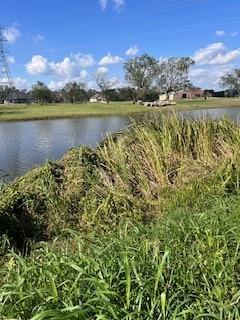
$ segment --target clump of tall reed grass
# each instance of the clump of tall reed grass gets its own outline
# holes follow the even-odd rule
[[[6,233],[21,249],[28,238],[36,241],[49,239],[60,233],[63,228],[106,230],[117,227],[122,220],[127,219],[149,222],[160,218],[164,215],[178,207],[194,206],[198,202],[202,202],[208,195],[226,195],[238,192],[239,185],[240,147],[240,127],[228,119],[210,120],[196,120],[182,119],[172,115],[147,120],[137,123],[127,132],[117,137],[109,137],[97,150],[84,147],[70,151],[63,159],[54,163],[48,163],[44,166],[33,171],[24,177],[0,191],[0,233]]]

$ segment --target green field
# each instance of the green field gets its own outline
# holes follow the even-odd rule
[[[73,104],[45,105],[0,105],[0,121],[10,121],[39,119],[60,118],[66,118],[88,116],[115,115],[126,115],[150,111],[182,110],[201,108],[231,107],[240,106],[240,99],[220,98],[211,98],[206,101],[198,99],[186,101],[178,101],[177,105],[173,107],[149,108],[142,106],[135,105],[131,103],[121,102],[114,102],[107,104],[96,103],[78,104]]]
[[[140,120],[126,132],[107,139],[104,144],[95,149],[84,147],[71,150],[59,161],[46,163],[13,183],[0,188],[0,231],[2,235],[0,245],[0,318],[6,320],[58,320],[62,319],[135,320],[188,320],[197,319],[240,320],[240,227],[240,126],[226,118],[217,120],[190,120],[173,117],[161,117],[155,114],[147,120]]]

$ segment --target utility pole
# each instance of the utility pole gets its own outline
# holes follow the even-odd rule
[[[10,72],[7,60],[6,55],[8,52],[5,51],[4,46],[4,42],[8,41],[4,38],[3,31],[3,29],[0,25],[0,86],[2,86],[5,88],[7,87],[12,88],[14,87],[14,83]]]

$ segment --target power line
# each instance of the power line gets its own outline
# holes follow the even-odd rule
[[[128,14],[120,14],[114,17],[110,17],[102,16],[102,18],[95,18],[91,21],[91,16],[87,17],[87,21],[84,29],[88,30],[90,25],[94,28],[94,27],[99,28],[103,25],[105,26],[109,24],[123,23],[128,21],[132,21],[134,19],[141,19],[148,16],[153,15],[159,15],[162,11],[180,9],[185,8],[190,6],[194,6],[206,3],[210,0],[195,0],[194,4],[191,0],[182,0],[180,3],[179,0],[168,0],[168,3],[163,4],[161,3],[156,4],[148,8],[143,9],[142,7],[138,7],[132,12]],[[82,13],[81,11],[76,10],[72,11],[63,12],[65,13],[59,17],[59,23],[51,23],[51,22],[46,25],[46,23],[41,24],[37,23],[38,32],[47,31],[50,29],[53,30],[67,29],[69,24],[66,25],[66,23],[62,24],[62,21],[67,21],[61,18],[67,17],[65,18],[71,19],[71,16],[78,15]],[[32,20],[24,20],[24,24],[32,27],[36,25],[36,21],[31,19]],[[77,25],[71,29],[74,30],[79,25]],[[49,16],[44,15],[45,18]]]
[[[239,22],[239,17],[232,17],[227,19],[222,19],[204,23],[196,23],[179,27],[169,27],[165,29],[164,28],[153,32],[143,33],[136,35],[130,35],[127,39],[123,38],[124,39],[119,39],[115,42],[111,43],[113,45],[123,43],[127,43],[130,41],[138,42],[138,41],[151,39],[156,38],[163,36],[169,36],[187,32],[200,30],[212,27],[217,27],[220,23],[225,25],[229,23],[235,22]],[[85,49],[83,50],[96,48],[96,45],[86,45],[85,46],[83,42],[82,45],[73,47],[74,46],[65,46],[60,49],[55,49],[56,52],[59,52],[68,50],[72,50]],[[89,36],[81,35],[81,40],[94,40],[94,35],[93,37]],[[108,40],[108,34],[105,34],[102,38],[102,40]]]
[[[111,44],[118,44],[133,41],[145,40],[155,38],[166,35],[170,35],[169,36],[183,32],[191,31],[195,31],[209,27],[217,26],[222,23],[227,24],[230,22],[239,22],[239,17],[234,17],[236,18],[231,17],[230,19],[216,20],[213,19],[211,22],[199,22],[192,24],[188,25],[174,26],[169,25],[169,21],[159,21],[155,22],[155,31],[148,33],[144,33],[132,35],[128,35],[127,39],[118,39],[116,43]],[[105,21],[100,20],[99,22],[105,26],[114,22],[114,24],[128,20],[128,19],[148,17],[150,15],[159,13],[159,9],[174,8],[182,8],[188,6],[193,5],[192,0],[184,0],[181,2],[174,0],[170,0],[167,4],[163,5],[156,5],[147,9],[143,11],[139,8],[133,12],[130,16],[126,15],[117,17],[105,19]],[[97,47],[89,44],[89,40],[95,40],[97,35],[89,30],[89,26],[93,27],[94,25],[99,31],[102,27],[96,25],[96,19],[95,19],[92,26],[89,20],[88,25],[83,28],[79,28],[78,26],[72,26],[71,31],[79,32],[78,36],[81,40],[82,45],[77,46],[73,47],[68,41],[63,42],[70,45],[61,46],[61,49],[57,48],[54,48],[54,51],[59,52],[64,51],[68,49],[72,50],[76,50],[76,48],[85,50],[88,49]],[[101,40],[107,40],[109,35],[112,34],[112,31],[107,32],[103,31],[105,32],[101,35]],[[201,16],[209,15],[209,12],[202,14],[193,15],[190,17],[196,19]],[[210,0],[196,0],[194,5],[198,4],[202,4],[207,2]],[[51,31],[57,25],[51,25]],[[51,41],[51,45],[54,45],[54,41]],[[88,44],[84,43],[87,39]],[[221,9],[219,12],[223,12]],[[120,24],[119,27],[123,27]]]

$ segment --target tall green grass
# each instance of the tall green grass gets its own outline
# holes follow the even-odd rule
[[[0,279],[0,313],[4,319],[38,320],[47,319],[145,319],[240,319],[239,259],[240,232],[238,226],[240,222],[239,197],[232,196],[224,200],[220,198],[208,199],[200,210],[198,206],[189,210],[177,209],[162,219],[161,223],[146,225],[124,221],[116,230],[104,235],[85,235],[69,230],[63,230],[61,237],[57,238],[50,244],[41,243],[35,247],[29,256],[22,256],[10,250],[2,263]]]
[[[52,319],[177,319],[239,319],[240,283],[239,271],[240,215],[239,179],[240,169],[240,126],[227,119],[201,121],[180,119],[172,115],[170,117],[152,118],[136,123],[125,133],[109,138],[95,150],[85,147],[72,150],[62,159],[56,162],[48,162],[12,184],[2,187],[0,191],[0,231],[1,237],[0,264],[0,314],[3,319],[33,320]]]

